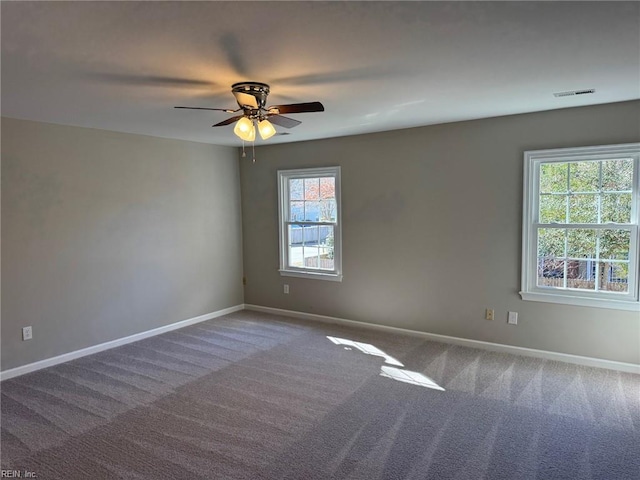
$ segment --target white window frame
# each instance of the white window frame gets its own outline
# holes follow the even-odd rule
[[[278,181],[278,196],[279,206],[278,210],[280,263],[279,273],[283,276],[287,276],[335,281],[342,281],[342,239],[341,232],[342,228],[341,209],[341,172],[339,166],[299,169],[289,170],[281,170],[277,171]],[[334,226],[334,270],[324,270],[294,267],[289,266],[289,255],[287,230],[290,223],[299,224],[310,223],[314,225],[320,225],[324,222],[291,222],[289,216],[289,179],[295,179],[312,178],[316,177],[335,177],[336,222],[328,222],[323,224]]]
[[[524,188],[523,217],[521,299],[526,300],[623,310],[640,311],[640,187],[640,143],[530,151],[524,152]],[[572,162],[594,160],[607,160],[615,158],[633,158],[634,165],[631,224],[610,223],[606,224],[596,224],[599,228],[606,227],[615,228],[628,227],[631,232],[629,259],[629,290],[628,294],[586,291],[575,289],[556,289],[537,286],[537,228],[544,227],[539,221],[539,173],[541,164],[557,162]],[[593,224],[576,225],[576,227],[592,228]]]

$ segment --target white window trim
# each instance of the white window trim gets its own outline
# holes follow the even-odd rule
[[[531,151],[524,152],[524,184],[522,254],[521,298],[525,300],[622,310],[640,311],[640,221],[640,143]],[[573,290],[552,290],[537,286],[537,241],[535,228],[537,217],[539,190],[539,164],[551,162],[566,162],[586,160],[608,159],[613,156],[621,156],[634,159],[634,195],[632,199],[631,235],[630,274],[633,271],[628,294],[611,294]],[[612,228],[621,224],[611,223]]]
[[[342,238],[341,233],[342,229],[341,204],[341,171],[339,166],[310,168],[287,170],[281,170],[277,171],[278,181],[278,198],[279,206],[278,210],[279,238],[280,275],[285,276],[342,282]],[[290,178],[310,178],[330,175],[335,178],[336,216],[336,222],[334,226],[334,271],[322,271],[288,266],[287,224],[289,200],[287,183]]]

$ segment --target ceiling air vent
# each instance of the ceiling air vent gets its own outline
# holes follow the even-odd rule
[[[595,89],[584,89],[582,90],[578,90],[561,92],[557,92],[553,94],[556,97],[562,97],[573,96],[591,94],[595,93]]]

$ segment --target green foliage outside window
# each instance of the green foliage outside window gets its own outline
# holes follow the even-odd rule
[[[583,259],[598,260],[598,271],[606,268],[616,272],[616,277],[627,278],[629,263],[606,262],[609,260],[629,261],[630,239],[630,230],[616,228],[616,224],[627,224],[631,222],[633,169],[633,159],[616,159],[614,160],[556,163],[545,163],[540,166],[539,194],[539,222],[543,224],[588,224],[580,228],[564,228],[560,225],[555,228],[539,228],[538,233],[538,257],[554,263],[556,269],[560,268],[556,259],[579,260]],[[606,228],[587,228],[589,224],[597,225],[608,224]],[[551,275],[546,269],[545,276]]]

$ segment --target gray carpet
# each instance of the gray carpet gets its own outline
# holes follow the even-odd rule
[[[600,479],[607,480],[640,479],[640,376],[484,351],[362,329],[294,321],[281,317],[244,311],[6,381],[1,383],[1,468],[36,473],[38,479],[440,479]],[[445,391],[410,383],[423,374]],[[356,341],[371,346],[330,341],[327,336]],[[387,374],[400,371],[400,382]]]

